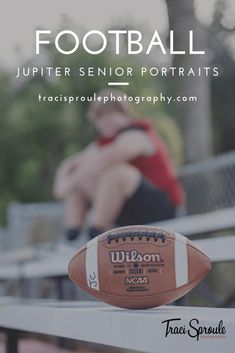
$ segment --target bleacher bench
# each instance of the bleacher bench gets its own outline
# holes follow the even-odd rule
[[[219,352],[234,353],[235,333],[235,309],[219,309],[209,308],[165,306],[159,308],[144,310],[129,310],[121,309],[95,302],[74,302],[70,303],[54,302],[27,302],[21,301],[13,303],[5,303],[2,298],[0,308],[0,327],[7,331],[11,349],[8,353],[17,353],[17,344],[11,340],[17,340],[17,332],[22,331],[32,332],[91,342],[149,353],[176,353],[181,352],[200,353],[215,353]],[[166,338],[166,324],[164,320],[181,319],[170,323],[172,327],[186,326],[186,330],[190,329],[190,335],[198,334],[195,330],[189,327],[189,322],[193,319],[192,324],[196,327],[218,327],[220,320],[224,321],[221,325],[225,327],[226,334],[202,334],[200,340],[187,334],[170,334]],[[198,325],[195,319],[199,321]]]

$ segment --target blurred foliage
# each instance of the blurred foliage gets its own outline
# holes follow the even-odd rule
[[[6,218],[6,205],[13,200],[24,202],[46,201],[52,199],[52,184],[56,168],[64,158],[83,149],[87,144],[95,138],[96,133],[86,118],[87,103],[45,102],[38,102],[38,94],[49,96],[63,95],[82,96],[88,96],[102,88],[107,87],[108,77],[102,77],[98,79],[88,80],[84,77],[73,75],[50,80],[36,75],[33,79],[24,79],[22,83],[16,87],[16,80],[0,72],[0,93],[1,97],[0,106],[1,115],[0,120],[1,125],[0,134],[0,191],[0,223],[4,223]],[[47,48],[46,56],[50,62],[49,66],[70,67],[72,71],[76,71],[79,67],[115,67],[120,66],[125,67],[130,66],[134,67],[135,75],[130,78],[130,85],[125,92],[130,95],[157,95],[160,91],[164,91],[164,84],[160,79],[152,80],[147,77],[143,78],[137,72],[138,65],[123,57],[116,59],[107,54],[93,56],[81,51],[77,54],[69,55],[60,55],[53,46]],[[181,141],[180,132],[177,124],[171,116],[166,116],[166,107],[162,104],[142,103],[134,106],[136,114],[145,117],[149,117],[157,124],[159,119],[159,132],[169,145],[169,148],[176,163],[180,162]],[[34,61],[23,66],[34,66]],[[62,43],[64,48],[68,43]]]
[[[166,143],[168,147],[171,157],[175,163],[176,167],[182,165],[183,161],[183,143],[181,134],[179,129],[175,122],[169,115],[163,114],[159,114],[158,118],[159,119],[155,120],[155,125],[157,130],[162,137],[163,139]]]
[[[235,149],[235,140],[234,136],[235,126],[235,103],[234,99],[235,85],[235,49],[234,45],[235,41],[235,19],[230,8],[231,4],[228,0],[217,0],[213,22],[210,31],[210,43],[213,54],[212,64],[219,67],[221,73],[219,77],[212,80],[212,107],[214,131],[214,144],[216,153],[221,153]]]

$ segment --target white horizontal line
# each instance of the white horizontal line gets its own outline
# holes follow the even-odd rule
[[[129,84],[129,82],[108,82],[108,85],[111,86],[116,86],[114,85],[119,86],[128,86]]]

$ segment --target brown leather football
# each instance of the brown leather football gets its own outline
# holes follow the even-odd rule
[[[211,268],[210,259],[189,240],[180,234],[149,226],[127,226],[108,231],[93,239],[80,249],[70,262],[68,270],[70,279],[89,294],[105,302],[118,307],[137,309],[155,307],[169,303],[183,296],[193,288],[207,275]]]

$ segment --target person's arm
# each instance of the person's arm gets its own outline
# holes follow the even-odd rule
[[[128,131],[122,134],[112,143],[102,147],[98,153],[90,158],[88,158],[82,168],[77,171],[76,176],[78,183],[82,183],[91,175],[98,175],[104,170],[108,167],[114,164],[126,162],[134,159],[140,156],[144,156],[151,155],[156,151],[156,147],[153,143],[148,135],[144,132],[134,130],[136,131]]]
[[[129,161],[141,156],[147,156],[151,155],[156,152],[156,147],[153,143],[148,135],[144,131],[136,130],[132,130],[121,134],[112,144],[106,146],[101,152],[99,156],[100,168],[104,168],[109,165]]]
[[[56,174],[53,188],[53,192],[56,198],[64,198],[67,193],[74,187],[74,175],[86,160],[88,158],[95,154],[97,150],[97,145],[94,143],[89,144],[83,151],[72,156],[63,161],[57,170]]]

